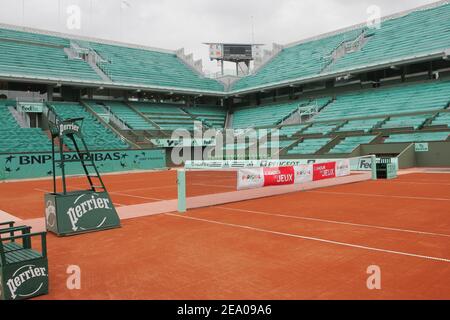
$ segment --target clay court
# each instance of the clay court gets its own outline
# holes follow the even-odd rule
[[[47,234],[50,282],[50,294],[38,299],[314,299],[450,299],[450,288],[447,280],[450,276],[450,173],[407,170],[394,180],[367,181],[191,210],[184,214],[176,213],[177,186],[175,170],[155,172],[105,175],[104,181],[122,220],[122,228],[62,238]],[[0,209],[6,213],[3,220],[17,219],[36,228],[44,228],[44,194],[52,189],[51,180],[0,183]],[[227,192],[227,180],[209,179],[191,189],[192,195],[206,195],[210,193]],[[78,265],[82,271],[81,290],[69,290],[66,286],[68,275],[66,271],[69,265]],[[367,290],[367,268],[373,265],[381,267],[382,290]],[[82,179],[72,178],[70,186],[83,189]],[[172,213],[153,214],[152,204]]]

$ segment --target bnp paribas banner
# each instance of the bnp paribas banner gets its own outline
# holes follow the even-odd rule
[[[90,152],[100,173],[116,172],[138,170],[146,170],[166,167],[166,158],[165,151],[161,149],[153,150],[130,150],[103,152]],[[47,177],[52,176],[52,153],[33,153],[31,154],[0,154],[0,180],[8,180]],[[79,174],[84,173],[80,162],[68,162],[65,163],[66,169],[66,174]],[[78,159],[77,153],[65,153],[66,160],[74,160]],[[61,175],[61,169],[57,165],[56,174]]]

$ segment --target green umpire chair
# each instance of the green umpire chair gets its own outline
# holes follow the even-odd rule
[[[48,294],[48,264],[46,244],[46,232],[31,233],[31,227],[27,226],[15,226],[15,222],[4,222],[0,224],[0,300],[23,300],[46,294]],[[40,237],[41,243],[40,251],[33,247],[32,238]]]

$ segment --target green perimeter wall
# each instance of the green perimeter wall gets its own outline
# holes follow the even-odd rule
[[[151,150],[129,150],[113,151],[91,152],[94,158],[97,167],[100,173],[122,172],[125,171],[158,169],[167,167],[165,149],[153,149]],[[31,153],[29,154],[0,154],[0,180],[9,180],[48,177],[52,176],[52,153]],[[84,173],[80,162],[76,162],[66,163],[66,174],[79,174]],[[65,153],[66,159],[78,159],[77,153]],[[61,170],[57,168],[57,175],[61,175]]]

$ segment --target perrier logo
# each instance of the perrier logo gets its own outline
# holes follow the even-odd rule
[[[6,281],[6,285],[12,299],[14,300],[19,297],[22,298],[26,298],[31,297],[37,294],[43,287],[48,276],[46,267],[38,267],[35,265],[25,265],[16,270],[14,274]]]
[[[61,123],[59,126],[59,135],[61,136],[68,133],[79,133],[81,127],[74,123],[67,124]]]
[[[105,210],[113,210],[109,197],[102,197],[97,194],[83,194],[76,199],[71,207],[67,209],[67,214],[71,223],[71,227],[74,232],[86,230],[81,225],[81,219],[85,218],[93,219],[88,215],[93,215],[102,209]],[[106,214],[102,214],[103,218],[95,228],[100,228],[106,223],[107,218]]]

